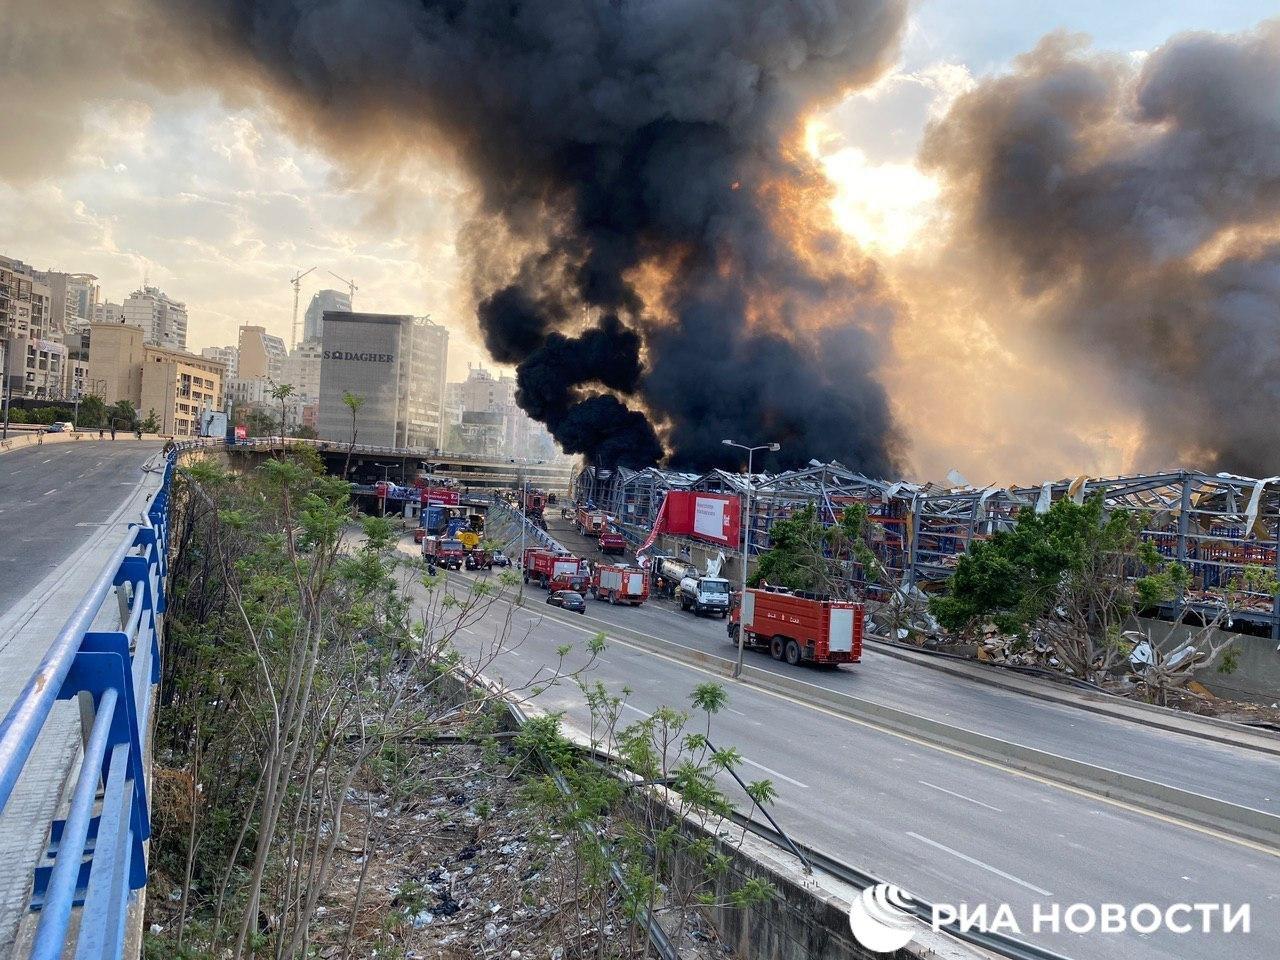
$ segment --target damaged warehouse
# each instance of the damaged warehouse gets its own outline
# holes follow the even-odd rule
[[[1079,502],[1101,492],[1108,510],[1127,509],[1141,518],[1141,536],[1163,557],[1182,563],[1190,575],[1190,586],[1160,610],[1164,617],[1175,618],[1186,611],[1210,618],[1220,610],[1225,588],[1252,566],[1278,571],[1280,535],[1280,481],[1188,471],[1103,478],[1080,477],[1024,487],[971,487],[872,479],[834,462],[773,474],[758,474],[751,478],[750,543],[753,558],[770,549],[770,527],[805,505],[814,505],[823,523],[833,524],[843,508],[857,503],[866,507],[873,551],[890,575],[910,591],[934,592],[946,581],[970,545],[1012,528],[1023,511],[1044,512],[1064,497]],[[636,536],[650,529],[667,490],[685,490],[745,493],[747,477],[719,470],[700,475],[652,468],[636,471],[620,467],[610,470],[587,466],[575,477],[575,496],[581,503],[589,500],[617,517],[624,529]],[[1280,640],[1280,595],[1249,594],[1232,614],[1236,628]],[[852,586],[875,596],[878,587],[861,578],[855,565]]]

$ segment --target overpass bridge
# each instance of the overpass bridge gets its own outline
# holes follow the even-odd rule
[[[354,446],[332,441],[274,437],[263,437],[227,444],[226,450],[233,464],[247,466],[263,456],[279,452],[290,446],[304,445],[315,449],[324,462],[328,473],[342,476],[350,452],[349,479],[360,487],[371,487],[376,482],[386,480],[408,486],[420,477],[438,477],[454,480],[466,491],[486,492],[514,489],[526,483],[531,487],[566,495],[570,490],[575,464],[568,459],[549,462],[477,455],[419,448],[402,448],[358,444]]]

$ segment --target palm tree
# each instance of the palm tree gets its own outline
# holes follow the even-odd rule
[[[352,423],[351,438],[344,467],[343,479],[348,479],[350,462],[356,441],[357,431],[357,415],[365,401],[364,397],[345,390],[342,399],[345,406],[351,411]]]
[[[272,398],[279,401],[281,405],[280,434],[283,443],[284,439],[287,435],[287,423],[286,400],[296,392],[292,384],[274,384],[271,393]]]

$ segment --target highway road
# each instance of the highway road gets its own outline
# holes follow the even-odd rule
[[[95,440],[44,444],[0,454],[0,582],[0,613],[7,609],[36,585],[92,535],[97,527],[109,518],[138,484],[143,463],[161,449],[155,441]]]
[[[713,734],[719,746],[734,745],[743,753],[745,779],[770,778],[780,792],[774,813],[797,839],[936,901],[1009,906],[1028,931],[1035,904],[1250,903],[1252,928],[1248,934],[1043,934],[1032,939],[1078,960],[1270,958],[1280,955],[1280,850],[1237,840],[854,721],[788,698],[715,678],[730,689],[729,708],[714,720]],[[574,644],[570,664],[582,663],[591,627],[542,615],[542,592],[533,589],[528,607],[514,612],[510,638],[495,649],[510,607],[500,602],[481,620],[456,633],[457,644],[470,656],[494,655],[487,672],[519,687],[556,662],[561,644]],[[612,639],[589,675],[617,694],[628,687],[624,718],[636,721],[663,705],[687,709],[692,688],[712,675]],[[696,635],[725,653],[721,621],[701,621],[658,605],[634,609],[589,602],[591,614],[642,615],[664,637]],[[563,710],[568,724],[585,730],[590,717],[577,688],[562,683],[535,699],[539,710]],[[916,667],[923,672],[903,706],[927,709],[937,691],[961,679]],[[1033,724],[1051,732],[1058,725],[1074,740],[1069,724],[1089,722],[1093,715],[1037,700],[1017,705],[1031,714],[1052,709],[1068,711],[1067,717]],[[888,687],[902,686],[889,672],[914,665],[874,656],[855,669],[854,677],[879,676]],[[1219,760],[1247,780],[1256,753],[1243,763],[1229,751]],[[983,688],[995,705],[1018,695]],[[840,679],[845,674],[807,671],[806,680]],[[469,578],[451,575],[454,590],[468,590]],[[1200,742],[1171,735],[1181,746],[1199,750]],[[1225,781],[1220,793],[1238,789]],[[866,697],[873,684],[855,690]]]
[[[766,652],[746,651],[745,663],[799,678],[806,682],[1056,754],[1280,815],[1280,757],[1202,740],[1039,699],[865,649],[862,664],[835,669],[793,668],[773,660]],[[728,640],[725,621],[684,613],[674,601],[652,598],[640,607],[618,606],[588,599],[586,615],[723,657],[737,655]],[[549,520],[549,532],[567,547],[596,562],[600,555],[590,552],[591,542],[576,535],[569,524],[556,517]]]

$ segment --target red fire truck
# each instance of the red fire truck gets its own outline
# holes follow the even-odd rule
[[[608,516],[605,511],[579,506],[576,512],[575,525],[581,535],[589,537],[598,537],[604,532],[608,530]]]
[[[594,571],[591,581],[592,596],[599,600],[606,600],[612,604],[625,603],[638,607],[648,596],[648,578],[644,570],[639,567],[613,564],[601,564]]]
[[[523,578],[526,583],[532,581],[549,590],[571,589],[585,595],[588,585],[588,579],[583,568],[583,562],[573,555],[536,547],[526,549],[523,558]]]
[[[599,535],[599,549],[602,554],[622,556],[626,551],[627,542],[623,536],[605,528]]]
[[[832,599],[828,596],[767,587],[747,589],[741,603],[735,606],[728,629],[730,640],[736,644],[739,628],[744,630],[745,646],[768,650],[775,660],[783,660],[792,665],[808,662],[824,665],[860,662],[864,627],[864,607],[860,603]]]
[[[546,503],[546,494],[542,491],[530,489],[525,494],[523,508],[525,515],[531,518],[543,516]]]
[[[464,562],[464,548],[461,541],[453,537],[427,536],[423,538],[423,558],[430,564],[448,569],[460,570]]]

